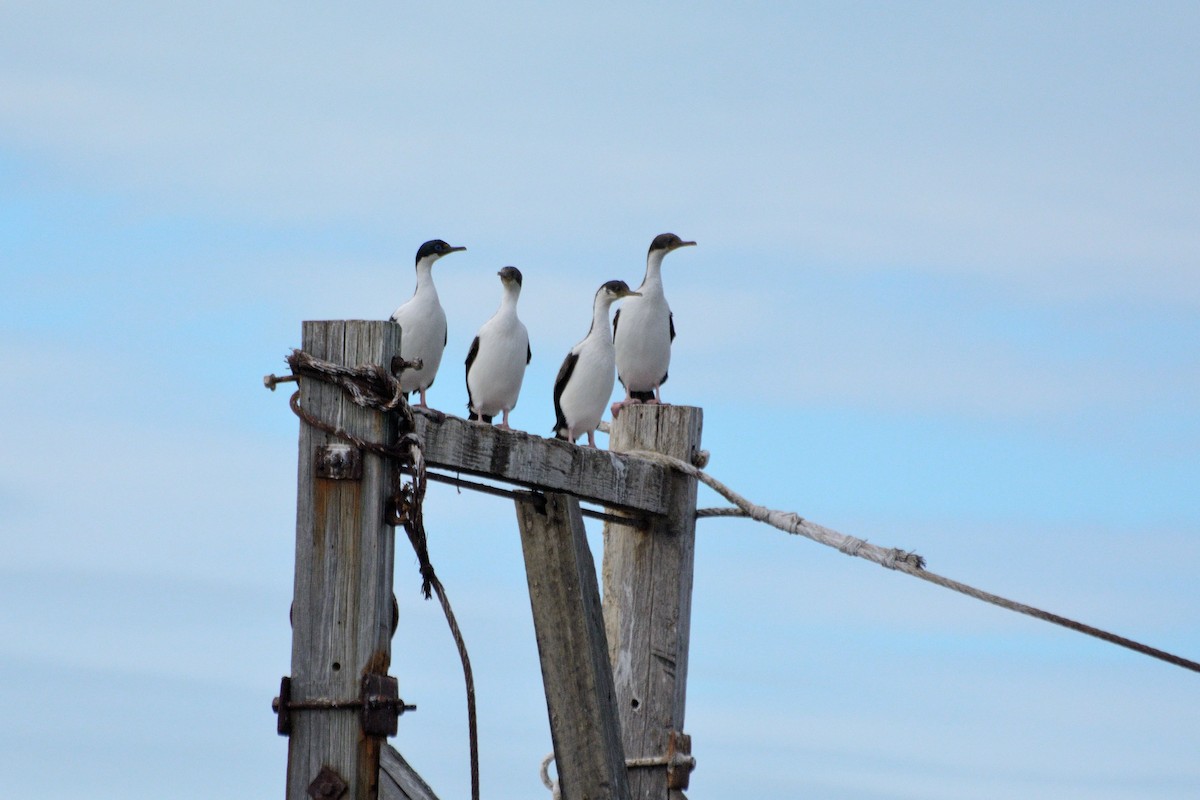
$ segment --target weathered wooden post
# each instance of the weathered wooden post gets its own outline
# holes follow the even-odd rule
[[[622,747],[595,565],[586,538],[578,500],[566,494],[550,493],[536,497],[544,502],[516,501],[516,506],[551,729],[559,787],[563,800],[626,800],[630,795]]]
[[[610,522],[605,524],[603,568],[604,616],[626,757],[635,765],[628,769],[632,798],[649,800],[682,797],[689,773],[690,738],[683,735],[694,559],[697,481],[675,472],[666,485],[667,516],[655,518],[646,530]],[[692,463],[700,449],[702,409],[683,406],[634,405],[624,408],[611,426],[610,451],[648,450],[658,452]]]
[[[393,609],[394,531],[385,521],[385,507],[392,466],[384,457],[355,449],[343,441],[302,422],[300,428],[291,679],[285,679],[280,699],[280,731],[289,733],[286,799],[375,800],[381,749],[386,733],[369,733],[368,716],[360,705],[367,696],[387,696]],[[400,351],[400,327],[386,321],[323,321],[303,323],[302,348],[313,356],[342,365],[388,364]],[[396,416],[358,407],[337,386],[304,377],[300,381],[302,410],[367,441],[390,443],[396,438]]]

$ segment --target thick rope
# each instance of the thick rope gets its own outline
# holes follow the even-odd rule
[[[445,590],[429,559],[426,533],[423,522],[423,503],[427,482],[421,441],[415,433],[415,420],[399,381],[391,372],[378,365],[347,367],[316,358],[301,350],[296,350],[286,359],[295,376],[314,379],[340,386],[358,406],[399,414],[400,434],[393,445],[363,439],[308,413],[300,403],[300,391],[296,391],[289,400],[292,410],[306,424],[350,443],[356,447],[393,461],[392,497],[386,513],[390,525],[403,527],[416,554],[422,579],[421,592],[427,600],[436,592],[460,657],[466,686],[468,718],[472,800],[480,800],[480,774],[475,689],[468,651]],[[267,376],[263,383],[273,391],[280,378]],[[401,467],[411,472],[411,482],[404,486]],[[412,364],[396,360],[392,368],[406,368]]]
[[[752,503],[703,471],[684,461],[652,451],[629,451],[627,455],[634,455],[654,461],[693,477],[716,491],[735,505],[736,509],[703,509],[697,512],[697,517],[743,516],[772,526],[789,533],[803,536],[852,556],[856,556],[999,607],[1068,628],[1195,672],[1200,672],[1200,663],[1172,654],[1080,622],[987,592],[926,570],[925,561],[921,556],[900,549],[879,547],[861,539],[846,535],[807,521],[795,513],[772,510]]]
[[[339,386],[349,394],[354,402],[361,407],[374,408],[384,411],[398,410],[410,425],[413,420],[411,410],[406,403],[406,393],[402,390],[400,382],[389,370],[380,365],[362,365],[355,367],[348,367],[317,358],[297,348],[286,359],[295,376],[312,378]],[[396,366],[406,368],[413,365],[401,360]]]

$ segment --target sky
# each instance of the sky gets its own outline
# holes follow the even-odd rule
[[[664,400],[702,407],[710,473],[750,499],[876,543],[920,552],[933,572],[1200,660],[1200,83],[1200,7],[1190,3],[615,3],[589,9],[525,3],[32,2],[0,0],[0,406],[7,441],[0,468],[0,769],[14,794],[41,797],[262,797],[282,794],[287,753],[269,705],[289,667],[298,425],[284,393],[264,390],[310,319],[384,319],[413,292],[413,253],[431,237],[469,247],[434,268],[451,333],[432,405],[459,415],[467,402],[460,367],[474,332],[500,302],[499,267],[518,265],[533,356],[513,426],[546,435],[554,422],[550,387],[562,357],[587,331],[592,293],[606,279],[640,280],[650,239],[667,230],[699,244],[667,257],[663,277],[678,332]],[[699,521],[686,726],[698,761],[689,798],[1175,798],[1200,795],[1200,675],[1041,622],[1011,614],[742,519]],[[457,610],[477,678],[484,797],[547,798],[537,768],[551,747],[514,512],[509,501],[432,485],[425,510],[431,556]],[[416,711],[391,741],[444,799],[469,795],[465,699],[455,649],[436,604],[421,600],[415,558],[398,545],[392,674]]]

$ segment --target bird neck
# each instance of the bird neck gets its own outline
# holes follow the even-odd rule
[[[520,293],[520,286],[515,284],[505,284],[503,293],[499,309],[497,315],[515,315],[518,300]]]
[[[644,294],[648,292],[662,292],[661,268],[663,260],[666,254],[666,250],[655,250],[648,255],[645,275],[639,290]]]
[[[435,259],[425,258],[418,261],[416,265],[416,293],[433,292],[436,296],[436,289],[433,282],[432,273],[433,264]]]
[[[589,333],[594,334],[598,332],[605,335],[610,341],[612,337],[610,317],[610,310],[614,299],[602,293],[597,295],[594,303],[592,324]]]

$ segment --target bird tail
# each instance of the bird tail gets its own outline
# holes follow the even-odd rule
[[[472,410],[469,410],[468,420],[473,421],[479,421],[481,420],[486,423],[492,423],[494,415],[481,415]]]
[[[648,391],[631,391],[630,395],[632,399],[647,402],[654,400],[655,396],[653,390]]]

